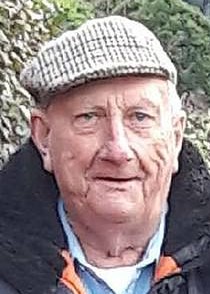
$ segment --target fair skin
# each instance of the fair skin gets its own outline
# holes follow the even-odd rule
[[[172,174],[176,172],[178,167],[178,157],[181,147],[185,122],[185,117],[182,111],[172,117],[171,106],[168,95],[167,82],[160,77],[132,77],[116,78],[97,81],[72,89],[69,93],[56,96],[46,110],[36,109],[32,112],[31,128],[32,132],[32,137],[42,157],[44,168],[55,176],[71,224],[79,239],[87,259],[93,265],[104,268],[123,266],[136,264],[141,258],[149,241],[159,226],[160,217],[165,208],[171,181]]]

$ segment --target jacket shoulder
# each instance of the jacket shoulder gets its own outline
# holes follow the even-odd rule
[[[18,294],[18,292],[10,285],[4,281],[0,278],[0,294]]]

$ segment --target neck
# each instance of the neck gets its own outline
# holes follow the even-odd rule
[[[96,226],[84,226],[78,222],[71,220],[71,224],[75,233],[79,239],[80,243],[85,255],[88,262],[93,265],[102,268],[110,268],[124,266],[128,266],[133,265],[137,263],[141,260],[149,242],[151,238],[156,230],[148,227],[147,224],[147,229],[143,226],[136,225],[135,227],[130,225],[120,224],[109,224],[106,222],[105,224],[95,221]],[[144,228],[142,231],[140,227]]]

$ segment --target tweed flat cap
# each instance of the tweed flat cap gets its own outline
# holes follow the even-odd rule
[[[68,91],[73,87],[80,85],[92,80],[130,75],[147,74],[155,74],[165,77],[170,80],[176,85],[177,79],[176,69],[168,56],[155,36],[150,30],[140,23],[120,16],[108,16],[110,17],[101,18],[88,21],[75,30],[65,32],[58,38],[47,43],[40,51],[37,55],[23,70],[20,76],[21,83],[32,95],[37,103],[45,103],[51,96]]]

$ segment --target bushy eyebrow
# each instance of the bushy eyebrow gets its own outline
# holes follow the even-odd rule
[[[118,105],[121,109],[127,109],[136,107],[137,108],[149,108],[154,111],[158,111],[160,107],[160,100],[165,101],[166,99],[166,95],[165,91],[162,90],[164,89],[159,89],[156,93],[157,97],[157,101],[155,101],[155,97],[150,98],[150,91],[132,91],[127,97],[128,93],[125,92],[120,94],[119,101],[117,97],[115,97]],[[92,100],[93,98],[94,97],[89,97],[85,95],[82,95],[81,100],[83,103],[81,104],[81,108],[86,109],[104,110],[107,109],[107,102],[109,105],[109,100],[105,97],[101,99],[97,99],[97,101]],[[153,94],[151,91],[151,95],[154,95],[154,91]]]
[[[163,106],[166,102],[167,95],[166,91],[165,91],[159,87],[158,90],[157,95],[157,99],[155,100],[150,97],[149,93],[145,92],[147,93],[138,92],[136,96],[139,96],[134,98],[135,102],[134,104],[143,105],[145,106],[146,105],[152,109],[157,110],[160,108],[160,97],[163,103],[164,101]]]
[[[120,107],[121,111],[126,112],[131,111],[144,110],[151,111],[158,114],[160,110],[160,109],[157,104],[150,100],[146,98],[139,98],[139,99],[132,103],[122,103]],[[81,108],[82,109],[75,110],[75,112],[83,112],[94,111],[103,113],[104,112],[106,113],[108,109],[107,108],[107,104],[103,104],[105,103],[98,101],[94,104],[84,103]]]
[[[156,103],[155,103],[147,98],[142,98],[142,97],[137,100],[136,98],[135,101],[132,103],[127,103],[126,108],[128,110],[148,110],[152,111],[156,113],[159,113],[160,109],[159,105]]]

